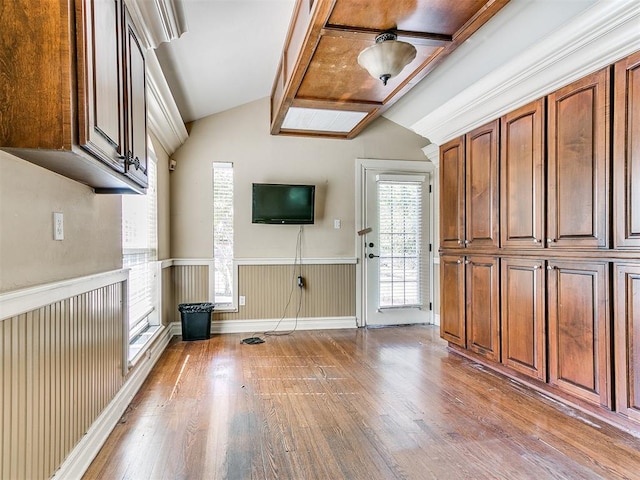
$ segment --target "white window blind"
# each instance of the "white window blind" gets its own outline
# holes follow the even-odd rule
[[[422,243],[423,221],[422,202],[423,196],[422,183],[418,178],[411,181],[399,181],[378,179],[380,261],[379,278],[379,308],[423,307],[423,268]]]
[[[148,163],[148,187],[146,195],[122,195],[122,222],[123,268],[129,268],[128,300],[129,308],[129,337],[133,338],[148,326],[148,316],[153,310],[156,304],[156,279],[155,264],[157,256],[157,171],[155,155],[150,148],[150,157]]]
[[[215,295],[214,302],[218,305],[231,305],[233,301],[233,215],[233,163],[213,162],[213,199],[214,207],[213,211],[214,229],[213,235],[214,243],[214,263],[215,267],[214,286]]]

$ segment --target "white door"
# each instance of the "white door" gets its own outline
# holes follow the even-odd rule
[[[368,326],[420,323],[431,323],[430,298],[429,209],[429,195],[430,175],[426,172],[401,172],[367,168],[364,175],[364,195],[363,222],[365,233],[361,236],[364,288],[364,323]]]

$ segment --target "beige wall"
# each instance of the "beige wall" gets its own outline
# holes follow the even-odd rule
[[[421,149],[426,143],[425,139],[383,118],[377,120],[354,140],[342,140],[271,136],[269,132],[269,100],[265,98],[192,123],[189,140],[172,156],[177,162],[177,168],[171,175],[171,256],[175,258],[210,258],[213,253],[212,230],[212,162],[233,162],[235,181],[235,257],[240,258],[294,258],[298,226],[251,225],[251,183],[256,182],[311,183],[317,185],[316,198],[316,224],[304,227],[303,256],[309,258],[351,257],[355,255],[355,158],[370,158],[413,160],[426,160]],[[342,220],[342,228],[337,230],[333,228],[333,219]]]
[[[4,152],[0,151],[0,293],[34,285],[121,268],[121,204],[119,195],[97,195],[88,187],[63,177]],[[53,241],[53,212],[62,212],[64,216],[64,241]]]

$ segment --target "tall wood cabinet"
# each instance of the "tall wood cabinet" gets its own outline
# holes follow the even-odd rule
[[[640,248],[640,66],[640,52],[622,60],[615,65],[614,139],[614,243],[616,248],[624,249],[631,248]]]
[[[547,390],[618,421],[624,418],[640,423],[640,221],[640,52],[504,115],[499,122],[491,122],[443,145],[440,158],[441,198],[441,336],[450,342],[452,348]],[[499,214],[500,228],[491,221]],[[492,180],[500,178],[499,189]]]
[[[608,248],[609,174],[609,102],[610,70],[605,68],[548,95],[548,110],[547,131],[548,150],[547,247],[552,248]]]
[[[441,186],[441,207],[440,226],[441,244],[443,248],[460,248],[464,247],[485,248],[497,247],[499,243],[498,190],[498,142],[499,122],[495,121],[476,129],[463,137],[452,140],[442,147],[440,164]]]
[[[608,307],[608,265],[604,263],[569,261],[550,261],[547,268],[548,274],[548,299],[549,383],[567,392],[591,402],[611,407],[610,346],[610,333]]]
[[[146,167],[146,108],[144,51],[138,42],[135,30],[127,15],[123,1],[55,0],[36,3],[18,0],[3,4],[3,33],[0,45],[0,62],[4,67],[0,82],[0,148],[8,152],[95,188],[96,192],[143,192],[147,184]]]
[[[544,248],[545,208],[545,147],[544,140],[545,100],[541,99],[522,107],[502,117],[501,122],[500,176],[501,180],[500,210],[501,220],[501,243],[504,248]]]
[[[615,337],[615,370],[617,410],[621,413],[640,422],[640,264],[618,264],[615,268],[615,321],[614,325]]]
[[[501,316],[502,364],[528,376],[544,381],[546,380],[546,330],[545,315],[546,279],[543,260],[524,258],[502,258],[501,263]]]
[[[449,342],[468,349],[488,359],[496,361],[500,361],[499,311],[498,288],[499,282],[498,259],[490,256],[479,256],[447,255],[441,257],[440,264],[442,297],[441,336]]]

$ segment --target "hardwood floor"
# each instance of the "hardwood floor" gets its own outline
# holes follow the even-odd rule
[[[90,479],[343,479],[366,480],[389,479],[640,479],[640,439],[565,406],[446,350],[436,327],[415,326],[389,328],[295,332],[292,336],[268,337],[265,344],[245,345],[238,342],[248,335],[234,334],[215,336],[210,341],[184,342],[174,338],[84,477]]]

